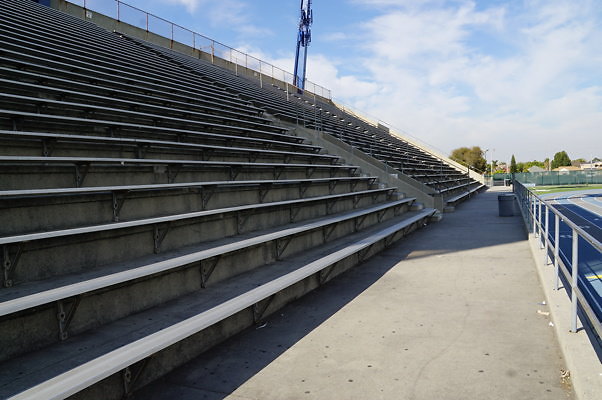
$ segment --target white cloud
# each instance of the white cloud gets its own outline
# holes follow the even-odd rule
[[[361,25],[365,38],[362,44],[367,56],[358,62],[365,66],[367,76],[357,79],[365,84],[372,83],[369,91],[356,96],[352,89],[332,90],[335,96],[388,122],[409,131],[449,153],[454,147],[478,145],[496,149],[495,158],[508,159],[514,152],[519,160],[545,157],[565,148],[572,157],[586,156],[593,144],[602,152],[602,81],[598,73],[602,51],[601,5],[592,0],[554,1],[534,0],[504,8],[477,8],[473,1],[422,1],[354,0],[367,7],[374,6],[380,14]]]
[[[184,6],[187,10],[189,13],[193,14],[198,8],[202,0],[166,0],[170,3],[175,4],[180,4]]]
[[[222,0],[218,1],[206,0],[162,0],[174,4],[178,4],[182,5],[186,8],[187,12],[194,15],[198,11],[208,16],[211,24],[215,26],[226,26],[242,35],[265,36],[273,34],[268,28],[255,25],[251,21],[249,6],[247,2],[240,0]]]

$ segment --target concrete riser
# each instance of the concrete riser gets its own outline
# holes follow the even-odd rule
[[[255,324],[253,308],[248,308],[186,339],[155,354],[146,360],[146,365],[142,370],[134,387],[135,390],[159,378],[175,368],[182,365],[196,357],[217,344]],[[120,372],[74,395],[70,399],[85,400],[91,400],[95,399],[104,400],[121,399],[124,395],[123,372]],[[321,286],[319,275],[315,274],[296,284],[276,294],[271,301],[263,316],[264,318],[277,311],[284,306]],[[326,282],[360,263],[356,254],[336,263]],[[383,240],[372,247],[364,259],[368,258],[381,251],[385,248]],[[141,363],[131,367],[136,372]],[[399,240],[401,236],[397,234],[392,242]]]
[[[255,187],[238,187],[228,188],[222,187],[202,189],[186,189],[140,192],[136,192],[125,195],[118,194],[118,199],[125,199],[119,213],[119,221],[123,221],[154,217],[158,215],[178,214],[197,211],[243,205],[281,201],[366,190],[372,188],[368,180],[354,181],[355,187],[345,181],[338,183],[330,190],[328,183],[309,184],[301,197],[302,186],[288,185],[276,185],[266,193],[264,198],[260,200],[260,191]],[[113,197],[109,192],[104,194],[64,196],[52,198],[22,198],[10,200],[0,200],[0,220],[4,222],[0,228],[0,235],[14,235],[39,231],[55,230],[83,226],[109,223],[113,222]],[[208,199],[203,207],[204,197]]]
[[[172,121],[168,119],[164,119],[162,115],[157,115],[156,118],[138,115],[125,110],[121,112],[114,112],[98,110],[96,111],[87,110],[71,109],[61,106],[48,104],[48,106],[38,107],[32,104],[26,104],[13,102],[9,104],[0,102],[0,106],[4,109],[32,113],[40,113],[60,116],[70,118],[75,118],[96,119],[106,121],[137,124],[167,128],[187,130],[195,130],[215,133],[244,135],[243,130],[239,131],[235,125],[229,126],[218,126],[192,122],[184,120]],[[257,137],[269,137],[269,134],[262,134],[257,132],[251,135]],[[33,127],[26,122],[22,126],[24,130]]]
[[[88,168],[81,187],[124,185],[157,184],[214,181],[276,179],[299,179],[341,177],[352,176],[347,168],[339,168],[317,167],[312,171],[302,168],[285,168],[275,172],[273,168],[249,168],[241,170],[226,168],[213,168],[191,167],[185,166],[179,169],[165,165],[145,166],[100,166],[94,165]],[[62,166],[48,166],[40,165],[3,166],[2,177],[0,184],[0,190],[40,189],[49,188],[65,188],[76,187],[76,170],[74,165]],[[83,168],[81,173],[86,172]]]
[[[151,256],[155,253],[155,229],[162,231],[167,228],[167,223],[156,225],[143,226],[110,231],[27,242],[22,245],[22,253],[13,280],[16,284],[92,269],[110,263],[124,262],[138,257]],[[169,223],[169,231],[160,245],[159,253],[163,253],[173,250],[239,234],[288,224],[292,222],[321,217],[354,209],[353,199],[342,199],[332,203],[320,202],[319,204],[301,203],[292,208],[284,207],[251,210],[239,215],[233,213],[214,215]],[[358,199],[357,208],[374,204],[372,196],[364,196]],[[386,201],[386,194],[380,194],[376,202]],[[16,245],[10,247],[16,251]]]
[[[53,157],[73,157],[145,159],[207,161],[249,162],[266,163],[292,163],[331,164],[331,159],[308,153],[289,155],[271,153],[259,153],[252,150],[231,150],[223,149],[217,150],[197,148],[188,150],[181,147],[172,147],[166,146],[158,148],[139,149],[132,145],[117,145],[109,146],[101,144],[85,145],[66,145],[56,146],[50,143],[51,154],[47,154]],[[44,145],[40,139],[33,143],[17,143],[13,140],[9,143],[0,143],[0,156],[30,156],[37,157],[44,156]]]
[[[196,262],[162,274],[82,296],[79,305],[69,328],[69,335],[75,335],[96,328],[132,314],[195,292],[202,296],[202,285],[210,287],[227,279],[279,260],[289,258],[332,241],[378,224],[379,220],[376,214],[370,214],[365,218],[360,226],[356,226],[354,219],[337,224],[326,238],[324,229],[315,230],[291,237],[291,241],[277,257],[277,243],[274,241],[221,256],[209,277],[207,267],[213,260],[207,260],[202,263]],[[55,302],[13,315],[4,316],[0,321],[0,361],[55,343],[59,341],[58,309]],[[390,208],[382,217],[384,221],[407,211],[407,206],[402,206],[397,210]]]

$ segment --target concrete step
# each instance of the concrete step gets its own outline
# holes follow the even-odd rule
[[[211,182],[186,182],[179,184],[169,184],[42,189],[7,191],[0,191],[0,220],[4,221],[0,228],[0,235],[10,236],[35,231],[66,229],[75,227],[147,218],[161,215],[180,214],[220,208],[324,196],[374,189],[375,177],[342,177],[335,178],[292,180],[215,181]]]

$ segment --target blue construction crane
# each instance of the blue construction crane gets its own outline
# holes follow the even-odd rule
[[[307,56],[307,48],[311,41],[311,32],[310,27],[313,21],[313,14],[311,8],[312,0],[301,0],[301,8],[296,51],[294,74],[294,85],[303,91],[305,85]],[[304,56],[300,57],[301,48]]]

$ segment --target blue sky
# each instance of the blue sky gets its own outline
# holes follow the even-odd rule
[[[602,157],[602,1],[594,0],[313,0],[314,20],[307,72],[308,79],[331,89],[335,100],[358,109],[370,117],[381,120],[447,154],[456,147],[477,145],[485,149],[494,149],[492,158],[507,162],[514,153],[518,161],[541,160],[565,149],[571,158]],[[293,67],[299,0],[127,0],[128,3],[292,71]],[[93,7],[102,8],[113,3],[108,0],[86,0]]]

